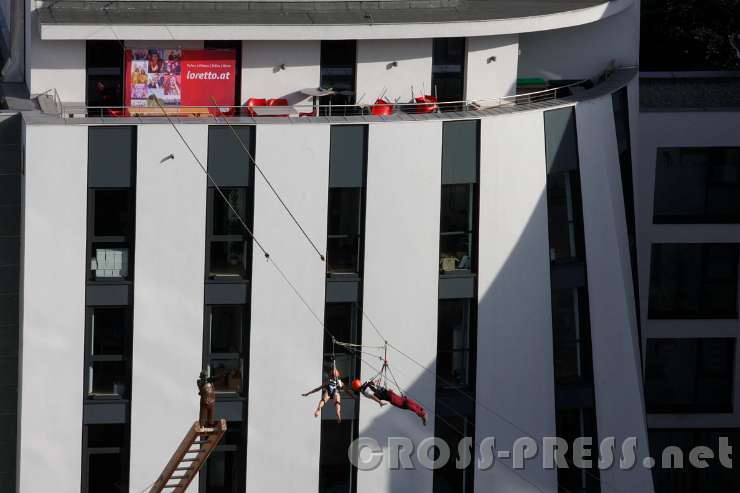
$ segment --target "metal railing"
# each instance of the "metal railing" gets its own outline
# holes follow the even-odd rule
[[[409,114],[422,114],[470,111],[509,106],[524,105],[567,97],[580,89],[587,89],[594,86],[592,79],[584,79],[569,84],[527,93],[480,99],[441,102],[430,96],[423,96],[414,101],[404,102],[379,100],[373,103],[336,105],[303,103],[287,105],[249,106],[244,105],[236,106],[210,105],[168,106],[161,101],[152,101],[152,105],[143,107],[125,106],[94,106],[75,104],[60,104],[60,117],[66,119],[89,117],[129,117],[140,118],[143,122],[148,118],[160,116],[181,117],[247,116],[252,117],[289,117],[346,116],[392,116],[400,113]],[[604,80],[603,76],[597,80]]]

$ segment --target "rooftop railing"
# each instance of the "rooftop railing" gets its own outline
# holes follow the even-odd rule
[[[59,117],[66,119],[93,117],[117,118],[124,117],[141,119],[142,123],[148,118],[165,116],[182,118],[235,117],[274,117],[301,118],[343,116],[366,116],[389,117],[400,114],[409,114],[414,115],[470,111],[530,104],[559,99],[593,87],[597,82],[591,79],[583,79],[578,81],[542,90],[500,97],[453,101],[438,101],[433,95],[421,95],[408,102],[391,101],[381,98],[371,103],[347,104],[321,104],[321,98],[313,98],[313,103],[288,104],[285,99],[259,99],[259,104],[252,104],[256,100],[252,99],[239,106],[217,105],[194,105],[182,106],[168,105],[160,100],[153,100],[146,106],[95,106],[65,103],[59,103]],[[598,82],[607,79],[610,71],[596,78]]]

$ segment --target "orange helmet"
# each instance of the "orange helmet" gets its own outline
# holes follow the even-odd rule
[[[362,384],[361,380],[357,379],[356,379],[352,381],[352,389],[357,392],[359,392],[362,386]]]

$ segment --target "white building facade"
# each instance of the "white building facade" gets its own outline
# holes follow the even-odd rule
[[[447,0],[440,2],[147,2],[33,2],[26,12],[25,79],[31,95],[48,93],[55,111],[34,110],[0,120],[11,164],[1,169],[20,193],[0,204],[19,213],[6,235],[21,246],[9,252],[8,308],[17,300],[18,314],[0,320],[18,339],[7,350],[17,366],[14,455],[7,458],[7,492],[147,491],[198,414],[195,380],[202,368],[217,378],[218,416],[227,419],[230,431],[188,491],[459,492],[653,491],[652,472],[641,463],[649,454],[641,358],[648,287],[634,276],[645,269],[644,226],[634,212],[644,184],[636,166],[645,151],[638,138],[638,84],[639,2],[585,0],[528,2]],[[150,107],[149,114],[128,104],[128,52],[135,49],[226,51],[235,55],[234,108],[219,111]],[[346,384],[377,375],[384,354],[393,373],[388,382],[426,408],[427,426],[411,412],[343,394],[343,422],[337,423],[331,402],[317,420],[312,415],[319,394],[299,396],[325,379],[333,356]],[[572,452],[565,453],[566,469],[547,466],[549,437],[591,438],[593,463],[581,468]],[[383,459],[377,468],[353,467],[347,452],[351,441],[361,437],[377,441]],[[433,471],[417,456],[428,438],[438,436],[453,448],[453,461]],[[454,466],[457,443],[470,436],[475,460],[465,469]],[[596,463],[600,443],[615,439],[615,464],[602,470]],[[245,107],[249,99],[277,100],[289,116]],[[620,467],[620,452],[635,439],[635,467]],[[493,467],[480,466],[492,437],[498,454]],[[360,353],[331,343],[332,338],[365,347]],[[314,100],[307,87],[332,92]],[[520,468],[517,452],[527,455]]]

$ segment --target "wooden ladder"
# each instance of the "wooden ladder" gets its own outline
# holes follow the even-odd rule
[[[168,493],[184,493],[195,476],[203,466],[208,458],[222,438],[227,428],[226,421],[222,418],[214,428],[201,428],[198,422],[195,422],[183,439],[157,480],[148,493],[160,493],[164,491]]]

